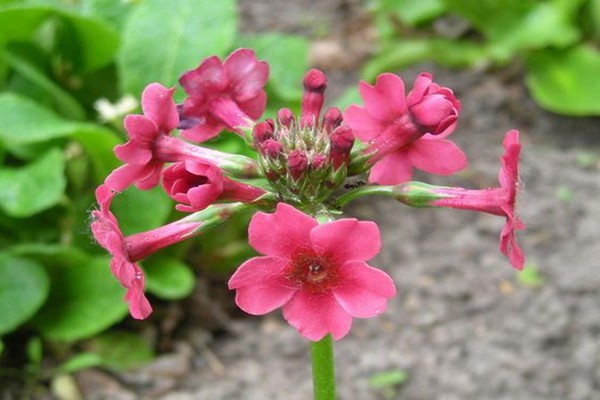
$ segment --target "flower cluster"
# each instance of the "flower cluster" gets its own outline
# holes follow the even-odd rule
[[[524,227],[514,210],[519,181],[518,166],[521,147],[517,130],[508,132],[504,141],[505,153],[501,160],[500,187],[481,190],[433,186],[420,182],[411,182],[413,168],[440,175],[452,174],[467,167],[467,156],[448,137],[456,128],[461,106],[451,90],[434,83],[431,74],[421,73],[407,95],[401,77],[387,73],[380,75],[373,86],[362,81],[358,89],[365,105],[352,105],[344,111],[334,107],[323,110],[327,80],[322,72],[312,68],[303,79],[304,90],[299,115],[284,107],[271,118],[259,121],[268,100],[264,89],[270,67],[249,49],[238,49],[222,62],[217,56],[206,59],[195,69],[184,73],[179,80],[187,96],[180,105],[173,101],[174,90],[153,82],[142,92],[142,115],[128,115],[124,122],[129,141],[114,150],[123,165],[112,172],[96,192],[99,209],[93,212],[92,232],[99,244],[112,254],[111,271],[124,287],[132,316],[139,319],[147,318],[152,309],[144,294],[144,274],[138,263],[160,249],[204,232],[245,210],[256,210],[249,226],[249,244],[262,255],[244,262],[229,280],[229,288],[236,291],[236,305],[250,314],[261,315],[282,307],[284,318],[305,337],[315,342],[329,334],[338,340],[348,334],[353,318],[367,318],[381,314],[396,291],[391,277],[366,263],[378,253],[382,242],[376,223],[348,218],[335,220],[345,203],[369,194],[386,194],[409,206],[448,207],[481,211],[507,218],[500,240],[500,248],[517,270],[523,268],[524,258],[514,233]],[[110,207],[114,196],[132,185],[143,191],[160,185],[176,203],[175,209],[188,214],[164,226],[128,236],[124,236]],[[225,129],[240,135],[257,154],[251,157],[214,150],[200,144],[220,134]],[[348,177],[367,174],[369,185],[360,187],[344,186]]]

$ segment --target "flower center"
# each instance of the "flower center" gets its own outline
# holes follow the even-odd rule
[[[321,293],[329,290],[336,285],[338,279],[336,266],[329,258],[313,254],[300,253],[292,257],[291,262],[287,274],[287,278],[306,291],[313,293]]]

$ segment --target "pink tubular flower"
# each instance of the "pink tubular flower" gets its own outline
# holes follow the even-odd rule
[[[158,184],[162,167],[165,161],[156,155],[155,144],[163,137],[168,137],[171,131],[176,128],[179,120],[175,105],[172,98],[175,88],[167,89],[156,82],[147,86],[142,95],[142,108],[145,115],[127,115],[124,124],[129,136],[129,142],[115,147],[115,152],[118,158],[126,164],[111,173],[105,182],[111,189],[120,191],[135,182],[137,187],[141,189],[150,189]]]
[[[398,200],[413,206],[429,206],[446,207],[479,211],[506,217],[506,222],[502,230],[500,238],[500,249],[509,259],[514,268],[521,270],[524,265],[524,255],[516,239],[515,231],[524,229],[524,224],[517,216],[515,210],[516,199],[519,183],[519,160],[521,148],[519,141],[519,133],[516,129],[506,133],[503,144],[505,150],[501,160],[501,168],[499,174],[500,187],[481,190],[473,190],[461,188],[445,187],[438,187],[412,182],[394,188]]]
[[[376,223],[344,219],[320,225],[316,220],[284,203],[279,203],[273,215],[260,212],[253,216],[249,228],[249,241],[252,247],[265,256],[252,258],[240,266],[229,281],[229,288],[236,290],[236,303],[243,310],[254,315],[262,315],[282,306],[285,319],[307,339],[317,341],[330,333],[337,341],[349,332],[353,318],[367,318],[381,314],[386,308],[388,299],[395,295],[396,289],[390,277],[382,271],[369,266],[366,262],[378,253],[381,245],[379,231]]]
[[[122,233],[115,217],[109,210],[113,198],[115,193],[105,185],[100,185],[96,191],[96,196],[101,209],[91,213],[95,221],[91,225],[92,232],[98,243],[108,251],[111,255],[110,267],[113,274],[126,289],[125,301],[129,303],[130,314],[137,319],[146,319],[152,311],[150,304],[144,294],[144,277],[143,272],[136,262],[142,260],[158,250],[182,240],[189,234],[200,226],[201,222],[175,222],[154,230],[125,237]]]
[[[240,127],[250,127],[252,121],[258,119],[264,111],[266,106],[266,95],[264,87],[268,78],[269,68],[266,62],[257,60],[254,51],[247,49],[239,49],[234,52],[222,63],[220,59],[215,56],[205,59],[198,68],[187,72],[182,75],[179,81],[188,96],[180,108],[181,122],[180,127],[183,131],[183,136],[191,140],[202,142],[214,137],[225,127],[243,135]]]
[[[167,194],[180,204],[175,205],[177,210],[185,212],[200,211],[218,200],[250,202],[265,194],[264,190],[232,180],[224,176],[220,168],[210,163],[190,159],[183,162],[176,163],[165,169],[163,173],[163,185]]]
[[[375,87],[361,81],[359,89],[365,107],[352,105],[345,111],[344,120],[352,129],[356,136],[368,145],[365,152],[372,155],[370,162],[374,164],[370,171],[369,182],[384,184],[396,184],[408,181],[412,176],[412,169],[417,168],[433,174],[448,175],[465,168],[467,164],[466,156],[453,142],[446,139],[454,130],[460,109],[460,103],[454,96],[451,90],[433,83],[431,75],[423,72],[416,80],[412,91],[405,97],[404,84],[399,76],[385,72],[377,78]]]

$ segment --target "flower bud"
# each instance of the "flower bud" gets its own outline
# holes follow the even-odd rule
[[[304,91],[302,99],[301,114],[302,117],[311,116],[313,121],[317,121],[324,101],[324,92],[327,86],[327,79],[322,71],[315,69],[310,69],[305,75],[303,83],[304,85]]]
[[[281,143],[280,143],[274,139],[267,139],[262,145],[261,150],[262,148],[262,153],[273,159],[276,159],[282,152],[282,148],[283,150]]]
[[[354,136],[352,130],[347,126],[340,126],[333,131],[330,138],[331,142],[330,149],[330,160],[336,170],[348,162],[351,150],[354,143]]]
[[[323,117],[323,127],[328,133],[332,133],[334,129],[341,125],[343,118],[342,114],[340,109],[336,107],[328,108]]]
[[[294,120],[294,115],[290,109],[288,108],[283,108],[278,111],[277,116],[278,125],[283,126],[290,128]]]
[[[254,140],[254,144],[256,148],[260,148],[260,145],[268,139],[273,138],[274,128],[274,123],[272,119],[268,119],[258,123],[254,126],[252,134]]]
[[[307,156],[303,151],[299,150],[292,150],[288,155],[287,163],[288,169],[293,179],[297,181],[303,174],[307,168],[308,164],[308,160]]]

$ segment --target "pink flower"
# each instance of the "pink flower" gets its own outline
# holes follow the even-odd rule
[[[183,162],[176,163],[165,169],[163,173],[163,185],[168,195],[181,204],[176,205],[177,210],[185,212],[192,212],[201,210],[207,207],[217,200],[250,202],[265,194],[264,190],[232,180],[224,176],[220,168],[210,163],[190,159]]]
[[[191,140],[202,142],[214,137],[226,127],[243,135],[239,127],[249,127],[251,122],[259,118],[265,110],[266,104],[266,95],[264,87],[268,78],[269,68],[266,62],[257,60],[254,51],[247,49],[239,49],[234,52],[222,63],[220,59],[215,56],[205,59],[198,68],[187,72],[182,75],[179,81],[188,96],[180,109],[181,121],[180,127],[183,131],[183,136]]]
[[[162,167],[165,161],[162,157],[157,156],[155,148],[157,142],[163,137],[167,138],[171,131],[176,128],[179,120],[175,105],[172,99],[174,88],[167,89],[156,82],[147,86],[142,95],[142,108],[145,115],[128,115],[125,119],[124,124],[129,136],[129,141],[122,145],[116,146],[114,150],[118,158],[126,164],[114,171],[106,180],[106,184],[113,190],[120,191],[135,182],[137,187],[141,189],[150,189],[158,184]]]
[[[480,211],[495,215],[506,217],[506,222],[502,230],[500,238],[500,249],[509,259],[514,268],[521,270],[524,265],[524,254],[517,241],[515,232],[524,228],[524,224],[517,216],[515,210],[516,198],[519,185],[519,160],[521,148],[519,141],[519,133],[516,129],[506,133],[503,144],[505,150],[501,160],[501,168],[499,174],[500,187],[481,190],[473,190],[455,187],[439,187],[412,182],[401,185],[394,189],[398,200],[413,206],[433,206]]]
[[[236,289],[236,303],[243,310],[254,315],[262,315],[282,306],[284,318],[309,340],[317,341],[330,333],[337,341],[349,332],[353,318],[367,318],[381,314],[386,308],[388,299],[395,295],[396,289],[390,277],[385,273],[368,265],[366,261],[374,257],[380,251],[380,231],[375,223],[358,221],[354,219],[344,219],[320,225],[316,220],[284,203],[279,203],[274,214],[255,213],[249,225],[249,241],[252,247],[265,256],[252,258],[239,267],[229,281],[229,289]]]
[[[408,181],[412,178],[412,169],[417,168],[430,173],[445,175],[451,174],[466,167],[467,161],[465,154],[452,142],[446,139],[455,128],[461,106],[450,89],[433,84],[431,75],[424,73],[417,78],[413,89],[406,98],[403,81],[396,74],[384,73],[377,78],[375,87],[361,81],[359,89],[365,107],[352,105],[345,111],[344,120],[352,129],[356,136],[368,145],[365,152],[372,155],[370,161],[373,165],[369,175],[369,182],[384,184],[396,184]]]
[[[196,222],[172,223],[157,229],[125,237],[122,233],[115,217],[109,210],[115,192],[110,189],[105,185],[100,185],[95,192],[101,210],[91,212],[94,219],[91,225],[92,232],[98,243],[108,251],[112,256],[110,263],[110,267],[113,274],[127,291],[124,300],[129,303],[130,314],[137,319],[146,319],[152,311],[150,304],[144,294],[144,276],[143,272],[136,262],[142,260],[160,249],[183,240],[189,234],[199,227],[202,223]]]

